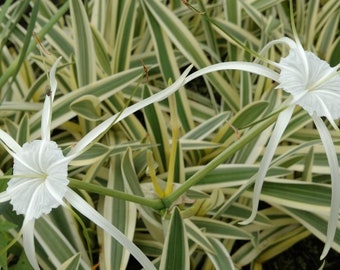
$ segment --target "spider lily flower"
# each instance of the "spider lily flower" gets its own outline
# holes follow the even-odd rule
[[[13,174],[8,183],[7,189],[0,194],[0,203],[9,201],[16,213],[24,215],[24,221],[19,236],[22,232],[23,240],[23,246],[30,263],[34,269],[39,269],[38,261],[35,254],[34,237],[34,228],[35,220],[45,214],[49,214],[52,209],[61,205],[67,207],[66,201],[73,207],[104,230],[124,246],[139,262],[146,269],[156,269],[151,262],[140,249],[75,192],[68,185],[68,166],[69,162],[81,154],[85,148],[114,124],[142,108],[150,104],[164,99],[181,87],[191,67],[186,70],[181,77],[170,86],[164,90],[127,108],[122,112],[115,115],[109,118],[100,124],[85,136],[64,156],[61,150],[55,142],[50,140],[50,133],[52,106],[57,87],[57,82],[55,76],[57,66],[61,58],[59,58],[52,67],[50,73],[50,84],[51,90],[46,95],[42,112],[41,129],[41,140],[35,140],[31,142],[26,142],[22,147],[5,132],[0,129],[0,142],[3,146],[14,159]]]
[[[279,115],[259,168],[255,181],[255,185],[253,195],[253,204],[251,216],[240,224],[248,224],[253,221],[256,215],[259,203],[259,199],[264,180],[282,135],[290,120],[296,105],[301,106],[311,116],[320,135],[321,140],[324,146],[329,165],[332,185],[332,194],[330,214],[327,231],[325,246],[321,256],[321,260],[326,256],[331,246],[335,235],[338,218],[338,214],[340,207],[340,196],[337,194],[340,189],[340,178],[339,165],[334,144],[328,130],[321,117],[325,117],[337,131],[339,129],[334,121],[340,117],[340,75],[338,71],[339,65],[332,67],[325,61],[319,58],[311,52],[304,50],[300,42],[285,37],[280,39],[272,41],[265,46],[261,53],[265,51],[270,47],[277,44],[284,44],[290,46],[289,55],[281,59],[279,63],[267,61],[280,71],[279,73],[256,63],[238,62],[233,62],[221,63],[204,68],[192,74],[185,79],[185,83],[201,75],[211,72],[221,70],[232,69],[246,71],[261,75],[270,78],[278,83],[278,87],[291,94],[291,96],[284,104],[286,107]]]
[[[291,94],[292,100],[286,110],[280,113],[276,124],[274,128],[265,153],[261,162],[254,189],[252,215],[243,223],[250,223],[255,217],[259,202],[259,198],[264,179],[281,137],[291,118],[295,105],[299,105],[311,116],[318,131],[325,150],[329,165],[332,185],[332,194],[330,216],[328,224],[327,235],[324,249],[321,255],[321,260],[325,257],[330,249],[335,235],[338,219],[338,214],[340,207],[340,197],[336,194],[340,189],[340,173],[336,150],[329,132],[321,117],[325,117],[337,131],[339,129],[334,121],[340,117],[340,105],[338,101],[340,97],[340,75],[337,71],[340,65],[332,67],[325,61],[319,58],[311,52],[304,50],[301,44],[298,40],[295,42],[287,37],[268,43],[264,50],[275,44],[280,43],[287,44],[290,48],[289,54],[277,64],[272,63],[280,69],[279,83],[278,87]]]

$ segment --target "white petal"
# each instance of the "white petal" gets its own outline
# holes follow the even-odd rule
[[[209,66],[201,69],[189,75],[185,80],[185,84],[200,76],[216,71],[229,70],[239,70],[251,72],[255,74],[261,75],[278,82],[279,80],[279,74],[276,72],[268,68],[261,65],[255,63],[241,62],[223,62],[225,63],[220,63],[212,65]]]
[[[98,137],[102,134],[115,123],[119,122],[128,116],[141,109],[153,103],[158,102],[166,98],[180,88],[183,84],[185,78],[191,70],[192,66],[188,67],[182,75],[170,86],[163,90],[153,95],[148,98],[137,103],[125,109],[121,112],[114,115],[100,124],[94,129],[88,133],[75,145],[67,155],[67,159],[71,160],[81,154],[81,151],[91,143]]]
[[[250,217],[246,220],[240,223],[240,224],[244,225],[248,224],[253,221],[256,216],[257,210],[258,208],[260,195],[264,180],[275,152],[283,133],[285,130],[292,115],[295,106],[291,106],[287,108],[287,109],[280,113],[270,139],[266,148],[266,150],[260,165],[259,171],[256,178],[255,183],[253,194],[253,200],[252,213]]]
[[[264,55],[268,50],[270,48],[275,45],[280,44],[285,44],[289,46],[291,48],[297,48],[297,44],[292,39],[285,37],[268,42],[264,47],[263,47],[259,53],[260,55]],[[265,60],[271,64],[276,67],[280,67],[278,63],[273,62],[267,59]],[[262,59],[257,59],[253,62],[256,63],[258,62]]]
[[[19,152],[21,149],[20,145],[10,136],[7,133],[0,129],[0,139],[7,148],[8,152],[13,156],[13,153]]]
[[[297,45],[295,41],[287,37],[283,37],[269,42],[265,45],[261,51],[261,54],[267,51],[269,47],[270,47],[277,44],[282,44],[282,43],[287,45],[292,49],[297,49]]]
[[[76,193],[70,189],[66,192],[65,197],[70,204],[81,213],[100,227],[108,233],[115,239],[131,253],[145,269],[152,270],[152,269],[157,270],[152,263],[139,248],[122,233],[94,209],[84,200]]]
[[[51,98],[53,103],[54,98],[57,88],[57,79],[56,81],[55,75],[56,69],[59,63],[62,58],[63,57],[59,57],[53,65],[50,71],[50,80],[51,94]]]
[[[316,96],[316,97],[319,101],[319,105],[322,109],[324,115],[329,121],[335,130],[339,130],[338,126],[337,125],[333,119],[331,112],[330,112],[328,107],[326,105],[324,101],[325,100],[320,97],[321,96]]]
[[[33,219],[27,222],[24,222],[22,230],[23,232],[23,244],[26,255],[31,265],[35,270],[40,270],[37,260],[35,252],[34,237],[34,230],[35,220]]]
[[[338,195],[340,188],[340,172],[339,165],[337,157],[336,150],[329,132],[322,119],[314,114],[312,117],[320,135],[321,140],[325,148],[326,154],[330,168],[332,188],[331,206],[329,222],[328,221],[327,235],[325,245],[320,259],[324,259],[331,247],[335,235],[338,222],[338,215],[340,207],[340,196]]]
[[[66,191],[69,182],[67,178],[68,163],[64,162],[59,162],[65,160],[61,150],[55,142],[49,141],[36,140],[32,142],[24,144],[21,151],[17,152],[14,157],[13,176],[8,183],[7,192],[11,198],[10,202],[13,206],[13,209],[19,214],[24,214],[27,219],[39,218],[43,213],[48,214],[54,208],[58,207]],[[54,165],[58,162],[58,166]]]
[[[50,128],[51,120],[52,106],[52,102],[53,102],[57,87],[57,82],[55,76],[55,74],[57,66],[61,59],[61,57],[59,57],[54,64],[51,69],[50,74],[50,86],[51,90],[49,95],[46,94],[45,100],[42,113],[41,126],[41,136],[43,140],[50,140]]]
[[[108,129],[113,123],[116,123],[140,109],[145,107],[152,103],[160,101],[164,99],[174,92],[183,85],[200,76],[215,71],[233,69],[247,71],[257,74],[265,76],[275,81],[279,81],[279,74],[270,69],[254,63],[240,62],[227,62],[213,65],[199,70],[188,76],[187,76],[191,68],[190,67],[183,73],[179,79],[175,81],[172,85],[160,92],[140,102],[129,107],[122,112],[115,115],[111,117],[99,125],[94,129],[87,134],[84,138],[79,141],[73,149],[68,153],[67,158],[70,160],[74,158],[80,154],[82,150]]]

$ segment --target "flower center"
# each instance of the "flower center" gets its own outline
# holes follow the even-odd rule
[[[58,207],[67,189],[68,182],[67,175],[67,169],[68,165],[61,150],[54,141],[36,140],[32,142],[24,144],[21,151],[17,153],[14,157],[13,176],[8,185],[7,191],[10,195],[11,199],[10,203],[12,204],[15,211],[19,214],[24,214],[28,218],[38,218],[43,214],[48,214],[54,208]]]

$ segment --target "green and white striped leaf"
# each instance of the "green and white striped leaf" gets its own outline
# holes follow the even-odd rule
[[[41,265],[46,265],[46,267],[56,267],[60,265],[74,255],[79,251],[74,248],[66,237],[65,237],[60,229],[56,227],[48,217],[43,217],[36,221],[35,228],[35,235],[40,244],[42,249],[36,248],[39,258],[40,256]],[[82,254],[80,264],[80,269],[88,269],[89,265],[89,260],[86,254]]]
[[[214,238],[210,237],[209,240],[214,249],[214,253],[208,253],[208,255],[214,266],[216,270],[236,270],[236,268],[228,252],[223,244],[218,240]]]
[[[103,216],[122,232],[131,240],[133,239],[137,215],[136,208],[134,204],[110,197],[105,197],[103,201]],[[129,258],[129,254],[125,248],[121,244],[111,237],[108,237],[104,231],[99,234],[102,238],[102,250],[100,258],[100,264],[103,269],[126,269]],[[121,164],[119,157],[112,157],[110,162],[109,175],[108,177],[107,188],[121,191],[125,190],[120,168]]]
[[[322,216],[317,214],[311,209],[310,211],[306,211],[293,208],[284,206],[278,206],[278,208],[294,218],[304,226],[312,233],[322,241],[326,240],[327,225],[328,221],[328,217],[323,215]],[[332,244],[332,248],[339,252],[340,252],[340,226],[338,221],[338,223],[334,240]]]
[[[59,267],[58,266],[58,270],[77,270],[79,268],[80,262],[80,254],[75,254],[75,255],[71,257],[71,258],[67,260]]]
[[[184,223],[179,210],[177,207],[175,207],[168,226],[167,227],[167,232],[164,245],[159,270],[168,270],[189,269],[189,254],[188,241]]]
[[[133,165],[132,154],[130,149],[127,150],[122,159],[122,164],[121,166],[122,174],[126,187],[129,192],[138,196],[144,197],[144,194],[142,190],[137,176]],[[162,225],[160,221],[160,217],[151,209],[147,207],[141,206],[137,206],[141,216],[143,219],[147,228],[152,236],[159,241],[165,240],[162,229]]]
[[[238,239],[249,240],[253,238],[251,234],[247,232],[242,229],[228,223],[216,220],[212,220],[205,217],[191,217],[191,221],[199,228],[203,230],[205,235],[217,238],[228,239]]]
[[[186,58],[198,68],[202,68],[211,64],[202,50],[200,45],[192,34],[182,22],[161,2],[154,0],[140,0],[143,2],[157,22],[162,28],[176,46]],[[226,103],[234,110],[239,107],[239,97],[235,90],[217,73],[211,73],[206,76],[215,87]],[[224,91],[227,87],[230,91]]]
[[[94,47],[91,30],[88,18],[84,6],[80,0],[75,0],[70,2],[70,11],[71,15],[72,23],[73,34],[75,39],[75,56],[77,72],[77,79],[79,87],[87,85],[94,82],[96,78],[96,64]]]

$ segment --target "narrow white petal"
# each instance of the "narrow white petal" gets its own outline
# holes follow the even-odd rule
[[[41,121],[41,136],[42,140],[46,140],[49,141],[50,139],[50,131],[51,113],[51,109],[52,111],[51,104],[51,98],[50,96],[46,96],[45,99],[42,112]]]
[[[135,112],[151,104],[151,103],[158,102],[164,99],[173,93],[183,85],[202,75],[206,74],[211,72],[231,69],[247,71],[267,77],[275,81],[279,81],[279,74],[274,71],[270,69],[254,63],[240,62],[227,62],[213,65],[199,70],[188,76],[187,76],[191,68],[191,66],[181,75],[179,79],[175,81],[172,85],[160,92],[148,98],[129,107],[122,112],[114,115],[99,125],[91,131],[77,143],[75,147],[68,153],[67,158],[71,160],[80,154],[82,150],[108,129],[111,125],[120,121]]]
[[[55,76],[55,74],[57,66],[61,59],[61,57],[59,57],[53,65],[50,72],[50,84],[51,90],[49,95],[46,94],[45,100],[42,112],[41,127],[41,136],[43,140],[50,140],[50,129],[52,109],[52,105],[57,87],[57,82]]]
[[[329,110],[329,109],[324,102],[323,99],[318,96],[315,97],[318,99],[320,107],[322,107],[322,111],[324,112],[324,115],[328,120],[335,130],[339,130],[338,126],[337,125],[333,119],[333,118]]]
[[[59,63],[62,58],[63,57],[59,57],[53,65],[50,71],[50,80],[51,94],[52,102],[54,101],[54,97],[57,89],[57,81],[55,77],[55,75],[56,69]]]
[[[145,269],[150,270],[157,270],[152,263],[140,249],[121,232],[108,221],[94,209],[84,200],[76,193],[70,189],[69,189],[65,195],[65,197],[70,204],[81,213],[100,227],[108,233],[115,239],[131,253],[139,262]]]
[[[304,71],[306,72],[306,77],[309,78],[310,74],[310,66],[308,62],[307,56],[302,45],[299,40],[300,39],[296,39],[296,46],[297,50],[299,53],[299,58],[300,56],[304,67]],[[301,69],[303,68],[301,67],[300,67]],[[291,50],[293,49],[292,47]]]
[[[9,135],[7,133],[0,129],[0,142],[1,140],[4,144],[10,151],[9,151],[12,156],[13,156],[13,153],[16,153],[20,151],[21,150],[21,146]]]
[[[128,116],[141,109],[153,103],[158,102],[166,98],[180,88],[183,84],[186,77],[193,66],[189,66],[184,72],[172,85],[161,91],[153,95],[148,98],[137,103],[125,109],[121,112],[114,115],[103,122],[84,136],[71,150],[68,154],[67,157],[68,160],[71,160],[81,154],[81,151],[91,143],[98,137],[102,134],[115,123],[119,122]]]
[[[33,192],[31,193],[32,195],[30,199],[30,201],[24,200],[23,203],[27,203],[26,210],[24,214],[25,218],[23,226],[25,226],[25,221],[30,222],[30,221],[35,219],[39,217],[36,215],[36,211],[35,208],[40,206],[37,202],[37,197],[42,194],[38,194],[41,193],[41,189],[39,186],[38,188],[34,188]],[[14,207],[13,208],[17,205],[13,205],[12,200],[13,202],[13,197],[11,202]],[[17,212],[19,211],[15,209]]]
[[[35,270],[39,270],[40,268],[38,264],[35,252],[34,237],[34,230],[35,220],[33,219],[26,222],[24,222],[22,230],[23,232],[23,244],[26,255],[31,265]]]
[[[259,53],[260,55],[264,55],[268,50],[270,48],[275,45],[280,44],[285,44],[289,46],[291,48],[296,48],[296,44],[292,39],[285,37],[268,42],[264,47],[263,47]],[[274,66],[276,67],[280,67],[280,65],[278,63],[271,61],[266,60]],[[258,63],[261,59],[257,59],[253,62],[255,63]]]
[[[279,74],[276,72],[268,68],[258,64],[254,63],[244,62],[240,62],[236,61],[234,62],[225,62],[216,64],[200,69],[197,71],[189,75],[185,80],[184,84],[185,84],[200,76],[205,75],[205,74],[217,71],[228,70],[238,70],[247,71],[256,74],[264,76],[277,82],[279,81]]]
[[[321,140],[324,146],[330,169],[331,176],[332,190],[330,216],[328,224],[326,242],[320,259],[324,259],[331,247],[335,235],[338,222],[338,215],[340,207],[340,196],[338,195],[340,188],[340,174],[337,156],[335,147],[333,143],[332,138],[327,128],[322,119],[314,114],[312,117],[320,135]]]
[[[256,216],[257,210],[258,208],[260,195],[264,180],[275,152],[283,133],[285,130],[292,115],[295,106],[291,106],[287,108],[287,109],[280,113],[277,121],[266,149],[265,153],[261,162],[259,170],[255,181],[255,185],[253,193],[253,200],[252,213],[250,217],[246,220],[240,223],[240,224],[244,225],[248,224],[253,221]]]
[[[264,46],[260,53],[261,54],[262,54],[268,50],[271,46],[278,44],[282,44],[282,43],[287,45],[292,49],[297,49],[297,45],[295,41],[287,37],[284,37],[271,41]]]

